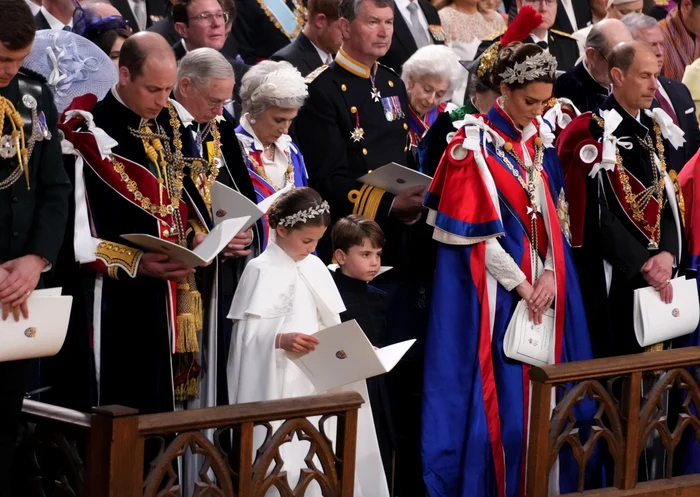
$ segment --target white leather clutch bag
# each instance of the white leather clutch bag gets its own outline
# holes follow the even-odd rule
[[[542,323],[538,325],[529,320],[529,314],[526,300],[520,300],[509,323],[504,339],[504,352],[507,357],[535,366],[543,366],[554,363],[554,335],[555,329],[554,310],[550,308],[543,315]]]
[[[696,280],[680,277],[670,281],[673,288],[673,303],[667,304],[661,300],[659,292],[652,287],[647,287],[635,290],[634,299],[634,322],[636,338],[640,346],[644,347],[692,333],[697,328],[700,317],[700,304],[698,300],[698,292]]]

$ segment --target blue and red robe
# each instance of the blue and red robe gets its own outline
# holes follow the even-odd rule
[[[529,366],[505,357],[503,350],[503,339],[519,297],[516,291],[507,291],[486,271],[485,240],[495,237],[531,282],[529,199],[510,169],[496,156],[494,144],[484,139],[485,128],[490,127],[504,142],[510,142],[518,156],[523,157],[521,134],[496,103],[480,125],[468,125],[458,131],[444,154],[426,198],[438,234],[458,239],[457,244],[439,243],[432,309],[426,347],[423,410],[422,450],[424,479],[431,497],[516,497],[524,495],[529,403]],[[563,177],[555,149],[547,147],[544,154],[542,177],[548,194],[546,206],[549,222],[538,216],[551,245],[557,292],[555,304],[555,363],[591,358],[591,352],[585,315],[569,245],[557,221],[563,197]],[[567,470],[572,461],[563,450],[560,458],[561,492],[576,490],[577,471]],[[536,133],[523,144],[534,158]],[[577,420],[591,418],[593,413],[589,411],[578,415]]]
[[[417,147],[422,138],[435,121],[440,113],[445,111],[447,105],[444,101],[426,113],[425,117],[422,120],[409,105],[409,131],[411,142],[411,147]]]
[[[259,203],[275,193],[277,189],[261,176],[256,171],[251,161],[251,158],[261,165],[263,164],[262,157],[262,151],[256,145],[256,139],[240,125],[236,129],[236,134],[247,138],[252,141],[248,147],[239,139],[244,153],[243,155],[252,181],[257,203]],[[285,152],[291,160],[292,165],[294,169],[294,183],[295,187],[308,186],[308,176],[302,155],[294,142],[290,142],[288,147]],[[265,250],[269,239],[269,226],[266,215],[262,218],[263,228],[261,252]]]

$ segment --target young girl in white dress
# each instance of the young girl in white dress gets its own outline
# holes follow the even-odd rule
[[[312,353],[319,342],[313,335],[320,330],[341,323],[339,314],[345,310],[342,299],[328,270],[322,261],[313,254],[318,241],[324,234],[330,222],[330,209],[314,189],[303,187],[286,192],[273,205],[267,215],[272,236],[265,251],[247,265],[237,289],[228,318],[235,320],[227,370],[230,403],[241,403],[289,398],[326,393],[316,390],[303,371],[296,366],[287,353]],[[354,495],[364,497],[388,497],[388,489],[380,455],[365,380],[342,388],[360,392],[365,401],[358,415],[357,451]],[[306,464],[304,460],[309,449],[309,442],[299,442],[295,435],[294,440],[281,446],[280,452],[290,487],[294,489]],[[304,492],[305,496],[322,496],[320,485],[314,480]],[[325,432],[335,445],[335,418],[325,422]],[[258,427],[255,434],[254,449],[258,449],[264,441],[265,429]],[[319,417],[314,417],[309,420],[318,427]],[[280,495],[273,487],[266,495]],[[318,459],[314,458],[315,467],[321,468]],[[273,424],[273,430],[280,426],[280,422]]]

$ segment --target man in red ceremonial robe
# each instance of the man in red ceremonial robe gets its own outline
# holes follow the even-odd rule
[[[160,35],[144,32],[133,36],[122,46],[119,81],[103,100],[90,109],[68,112],[69,122],[63,129],[67,139],[77,150],[75,188],[77,193],[74,244],[76,261],[95,274],[94,293],[93,342],[99,405],[120,404],[138,409],[140,413],[168,412],[175,408],[175,391],[183,393],[196,384],[199,367],[194,364],[188,377],[178,377],[178,368],[184,354],[172,354],[192,350],[197,331],[201,329],[201,302],[192,283],[194,270],[161,254],[144,252],[129,244],[120,235],[136,233],[150,235],[179,244],[191,243],[194,236],[187,223],[192,210],[182,192],[183,172],[178,172],[181,125],[168,100],[176,80],[176,62],[171,48]],[[72,107],[77,108],[81,102],[75,101]]]
[[[613,92],[597,110],[580,115],[570,124],[558,139],[558,148],[567,183],[572,237],[590,330],[594,357],[605,357],[641,352],[634,332],[633,298],[635,289],[652,286],[659,291],[662,299],[669,303],[673,298],[671,280],[684,251],[684,235],[674,185],[674,176],[666,166],[671,147],[679,148],[684,142],[683,133],[661,109],[650,110],[657,87],[658,65],[650,46],[633,40],[616,46],[609,56]]]

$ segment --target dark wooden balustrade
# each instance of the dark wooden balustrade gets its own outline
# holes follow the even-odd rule
[[[526,497],[546,497],[548,493],[548,477],[564,445],[570,446],[579,469],[578,493],[566,495],[585,497],[700,497],[700,474],[678,476],[674,475],[674,457],[683,434],[700,437],[700,388],[698,372],[700,365],[700,347],[687,348],[535,368],[531,369],[532,399]],[[596,449],[608,451],[614,466],[612,488],[584,490],[583,470]],[[649,438],[656,432],[665,455],[664,478],[638,483],[639,459]],[[574,409],[579,403],[592,400],[598,405],[593,427],[587,440],[581,440]],[[667,412],[664,399],[676,395],[678,416]],[[551,400],[556,392],[557,406],[552,411]]]
[[[268,489],[276,487],[283,497],[304,496],[304,489],[315,480],[328,497],[353,497],[358,409],[364,401],[357,392],[344,392],[316,396],[141,416],[135,410],[119,406],[96,407],[90,415],[28,400],[24,403],[22,440],[16,462],[18,494],[29,497],[156,497],[181,495],[176,461],[185,454],[200,454],[195,496],[246,497],[263,497]],[[307,465],[295,488],[290,488],[285,472],[281,471],[280,447],[293,440],[309,441],[309,451],[305,460]],[[266,430],[265,441],[255,454],[253,431],[256,426]],[[330,443],[325,428],[331,418],[336,419],[335,444]],[[306,418],[319,415],[319,429]]]

